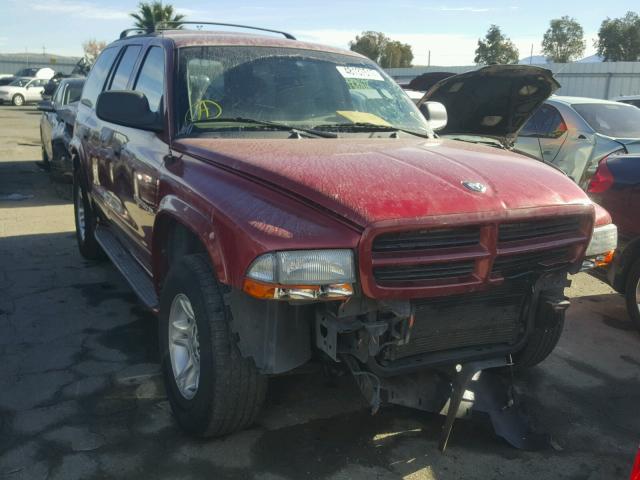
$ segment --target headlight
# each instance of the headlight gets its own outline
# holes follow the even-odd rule
[[[612,224],[610,224],[603,226],[594,228],[592,238],[586,252],[586,256],[590,257],[607,254],[615,250],[617,247],[618,238],[616,225]]]
[[[262,255],[255,260],[248,269],[244,286],[244,291],[257,298],[301,300],[336,299],[350,296],[353,292],[352,284],[355,280],[355,269],[353,251],[346,249],[337,249],[333,250],[304,250],[275,252]]]

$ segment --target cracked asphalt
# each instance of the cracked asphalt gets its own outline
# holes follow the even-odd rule
[[[155,317],[144,310],[117,271],[108,263],[89,263],[81,258],[76,248],[68,186],[53,184],[34,162],[40,158],[38,114],[33,107],[16,108],[0,106],[0,479],[182,478],[189,479],[405,479],[627,479],[640,436],[640,335],[628,321],[622,298],[601,282],[585,274],[576,275],[568,292],[573,300],[560,346],[543,365],[517,377],[517,386],[535,429],[553,439],[543,451],[525,452],[514,449],[495,436],[484,418],[457,421],[446,455],[436,449],[443,417],[397,407],[387,408],[372,417],[348,376],[329,380],[316,372],[272,379],[265,410],[253,428],[220,440],[192,440],[181,433],[173,422],[159,373]]]

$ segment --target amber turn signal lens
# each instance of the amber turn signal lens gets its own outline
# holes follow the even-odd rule
[[[595,260],[595,265],[598,267],[603,267],[608,265],[612,263],[614,256],[614,250],[612,250],[602,255],[598,255]]]
[[[288,300],[299,301],[338,300],[343,300],[353,295],[353,288],[351,284],[310,285],[277,285],[262,283],[246,277],[243,284],[243,291],[255,298],[264,299]]]
[[[277,298],[276,293],[277,287],[273,285],[266,284],[250,279],[245,279],[244,281],[243,288],[244,292],[256,298],[261,299],[273,299]]]

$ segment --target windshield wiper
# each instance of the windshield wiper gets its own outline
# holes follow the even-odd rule
[[[481,144],[491,146],[496,148],[505,149],[503,144],[497,140],[484,140],[480,139],[451,136],[446,136],[447,139],[455,140],[465,142],[477,144]]]
[[[393,126],[366,122],[355,122],[353,123],[347,123],[329,124],[317,125],[312,128],[317,129],[336,129],[346,131],[367,131],[372,132],[376,131],[389,132],[401,132],[425,138],[431,138],[428,134],[414,131]]]
[[[179,135],[189,135],[192,131],[194,127],[199,128],[197,124],[220,123],[241,123],[262,126],[277,130],[288,131],[294,134],[304,134],[324,138],[338,138],[336,133],[321,131],[309,128],[302,128],[281,123],[241,117],[219,117],[219,118],[195,121],[184,125],[182,129],[180,130]]]

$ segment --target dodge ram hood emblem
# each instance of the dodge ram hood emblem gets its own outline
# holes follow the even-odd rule
[[[463,181],[462,184],[464,187],[471,191],[479,193],[485,193],[487,187],[483,184],[479,182],[467,181]]]

